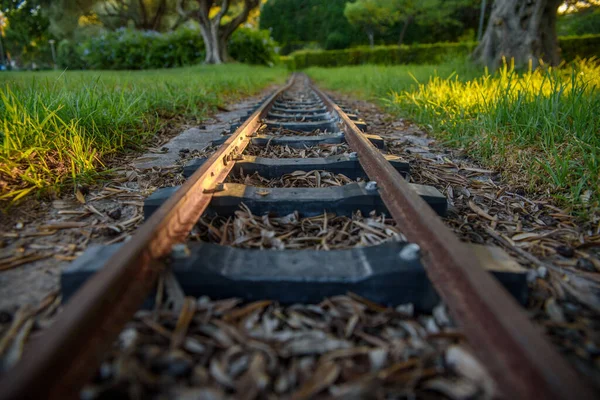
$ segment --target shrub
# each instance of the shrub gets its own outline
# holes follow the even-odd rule
[[[296,69],[295,64],[294,57],[288,56],[280,56],[279,59],[279,63],[285,66],[289,71],[293,71]]]
[[[395,64],[409,64],[440,63],[449,59],[468,55],[475,48],[475,43],[471,42],[463,43],[444,43],[394,46],[360,47],[342,50],[324,51],[303,51],[292,53],[296,68],[305,68],[311,66],[323,66],[328,67],[349,65],[376,64],[390,65]]]
[[[561,54],[564,60],[569,61],[573,60],[577,58],[583,59],[595,57],[600,57],[600,34],[596,35],[587,35],[563,37],[559,39],[561,50]]]
[[[350,44],[350,38],[346,36],[339,32],[331,32],[327,37],[325,47],[326,50],[334,50],[347,48]]]
[[[175,67],[189,65],[197,63],[204,59],[204,45],[199,32],[188,28],[183,28],[176,31],[163,34],[151,31],[138,31],[130,29],[121,29],[90,38],[81,44],[79,51],[86,67],[92,69],[146,69]]]
[[[454,58],[464,58],[469,56],[476,47],[477,42],[461,42],[457,43],[442,43],[393,46],[361,47],[342,50],[317,51],[313,50],[306,50],[294,52],[290,55],[294,60],[293,64],[295,68],[300,69],[312,66],[333,67],[349,65],[376,64],[386,65],[401,64],[438,64]],[[600,55],[600,35],[587,35],[576,37],[564,37],[559,39],[559,44],[562,50],[562,56],[567,61],[571,61],[577,58],[589,58]]]
[[[63,41],[59,44],[58,53],[58,61],[62,68],[67,67],[71,69],[110,69],[114,70],[131,69],[150,69],[167,68],[191,65],[203,62],[205,55],[204,43],[199,31],[188,28],[181,28],[173,32],[165,33],[160,33],[152,31],[141,31],[125,28],[114,31],[101,33],[78,44],[71,41]],[[229,44],[230,55],[238,61],[251,64],[273,65],[276,59],[275,48],[276,44],[270,37],[268,31],[256,31],[246,28],[240,28],[233,34]]]
[[[57,63],[60,68],[77,69],[85,69],[85,64],[82,58],[80,50],[80,46],[76,43],[72,41],[66,40],[62,40],[57,47]]]
[[[276,53],[275,51],[276,43],[270,36],[269,30],[254,30],[247,28],[239,28],[233,34],[229,41],[228,48],[230,56],[237,61],[250,64],[269,65],[273,65],[276,60]]]

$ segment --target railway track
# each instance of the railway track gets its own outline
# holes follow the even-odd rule
[[[400,158],[386,153],[383,138],[367,134],[366,123],[357,116],[342,109],[301,75],[294,75],[289,82],[260,104],[226,136],[183,169],[187,180],[181,187],[159,189],[144,204],[145,223],[127,243],[91,249],[62,274],[63,297],[70,299],[54,324],[32,344],[20,362],[2,378],[0,398],[10,399],[75,397],[97,369],[117,335],[140,307],[150,307],[159,277],[168,267],[188,296],[217,298],[240,297],[246,301],[273,300],[283,304],[320,302],[324,297],[351,293],[388,306],[412,303],[418,311],[431,311],[441,298],[496,384],[495,398],[593,398],[592,387],[575,373],[525,315],[518,303],[525,301],[527,284],[522,273],[497,270],[488,250],[462,244],[438,217],[446,212],[446,200],[435,188],[407,183],[410,166]]]

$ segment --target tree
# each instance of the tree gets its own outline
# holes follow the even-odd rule
[[[366,33],[368,37],[370,46],[374,47],[374,37],[376,33],[382,32],[396,21],[398,14],[393,12],[394,10],[392,1],[380,0],[359,0],[353,3],[347,3],[344,12],[345,16],[352,25],[362,28]]]
[[[104,26],[110,29],[114,29],[127,26],[131,22],[135,28],[141,30],[166,31],[173,29],[182,21],[182,19],[170,21],[168,17],[177,15],[175,8],[176,0],[99,0],[93,9]]]
[[[560,63],[560,57],[556,29],[557,11],[563,0],[495,0],[485,34],[474,53],[474,59],[494,70],[503,62],[503,59],[514,60],[515,66],[522,67],[531,63],[533,67],[537,66],[540,60],[547,64],[556,65]]]
[[[241,11],[233,15],[228,15],[228,20],[226,23],[224,18],[230,9],[232,1],[226,0],[222,0],[220,6],[217,6],[215,0],[194,0],[196,8],[188,8],[185,0],[177,0],[177,11],[185,19],[194,19],[199,23],[206,50],[206,57],[205,62],[208,64],[220,64],[229,60],[229,56],[227,50],[227,42],[232,34],[242,23],[246,21],[253,9],[259,6],[260,0],[240,0],[232,2],[241,6]]]
[[[344,16],[344,10],[347,0],[270,0],[261,8],[260,21],[260,29],[270,29],[273,38],[283,45],[281,53],[285,54],[303,47],[308,43],[317,43],[323,48],[340,47],[346,47],[351,44],[357,44],[363,39],[364,35],[360,30],[351,25]]]
[[[0,41],[3,41],[4,52],[12,60],[22,65],[26,64],[35,60],[43,63],[51,61],[50,47],[47,40],[52,39],[48,32],[49,20],[42,14],[40,6],[37,2],[30,0],[27,3],[22,0],[3,0],[1,3],[1,13],[3,14],[5,22],[4,28],[0,33]]]
[[[462,26],[461,22],[454,17],[455,14],[472,6],[473,0],[393,0],[393,7],[396,14],[394,19],[402,23],[402,28],[398,40],[399,45],[403,43],[405,35],[410,24],[415,23],[422,26],[441,26],[446,30],[450,27]]]

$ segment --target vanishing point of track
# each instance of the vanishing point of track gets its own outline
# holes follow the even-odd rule
[[[414,190],[346,113],[303,76],[295,74],[287,84],[272,95],[193,173],[186,182],[155,211],[131,239],[104,263],[104,267],[83,285],[71,298],[52,326],[32,344],[20,362],[2,378],[0,399],[54,398],[59,399],[74,397],[102,361],[103,355],[155,286],[158,276],[166,267],[166,259],[171,254],[174,245],[185,243],[187,236],[209,205],[221,186],[277,101],[293,86],[306,85],[330,115],[335,116],[347,144],[356,155],[369,180],[376,183],[377,190],[386,208],[409,241],[418,245],[414,246],[432,284],[447,306],[475,352],[497,384],[499,397],[515,399],[544,398],[577,399],[593,399],[594,395],[590,385],[580,378],[528,318],[519,305],[491,275],[482,269],[467,247],[450,231],[427,203]]]

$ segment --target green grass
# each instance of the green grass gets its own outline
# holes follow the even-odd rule
[[[508,66],[491,75],[466,64],[450,64],[435,66],[396,66],[388,67],[366,66],[331,69],[312,68],[307,71],[318,82],[331,89],[345,91],[375,99],[396,115],[410,118],[431,130],[434,136],[450,145],[464,148],[485,165],[498,168],[511,183],[524,186],[531,192],[550,194],[561,203],[584,213],[598,206],[600,194],[600,65],[597,61],[583,61],[559,68],[518,73]]]
[[[104,168],[103,162],[108,156],[133,149],[139,149],[172,118],[182,116],[200,120],[220,104],[255,93],[269,84],[283,82],[288,73],[283,69],[237,65],[221,66],[201,66],[166,70],[119,72],[100,71],[68,72],[26,72],[0,73],[0,115],[2,123],[0,130],[0,200],[16,200],[31,194],[56,193],[81,181],[93,181]]]

